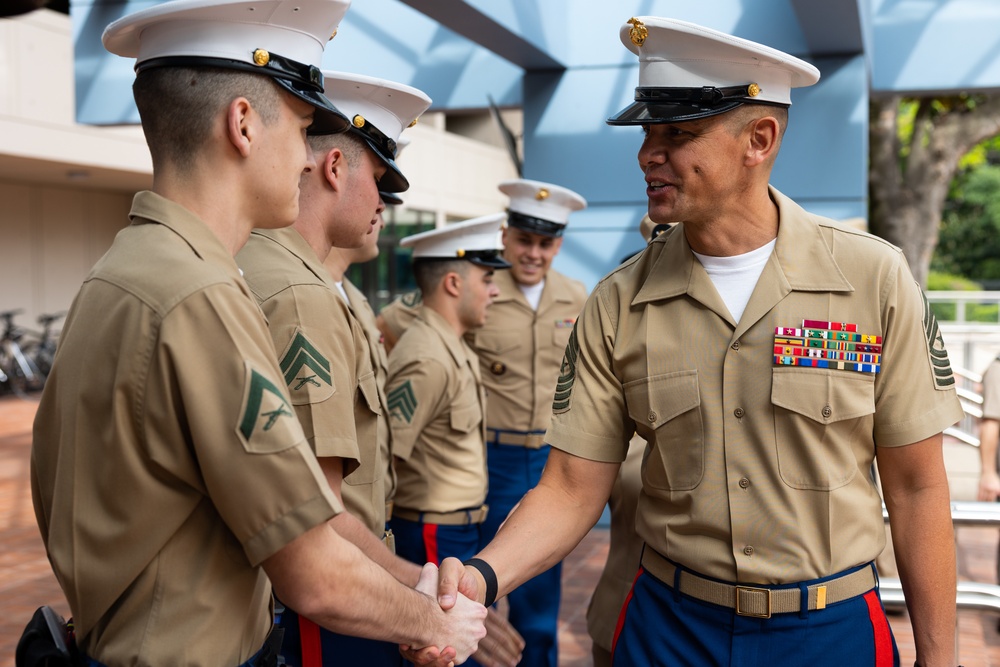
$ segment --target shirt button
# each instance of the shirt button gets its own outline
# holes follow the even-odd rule
[[[827,419],[831,417],[832,413],[832,408],[828,405],[823,407],[822,412],[823,417]]]
[[[739,482],[739,486],[744,489],[747,489],[750,485],[750,480],[746,478],[742,478]]]
[[[733,342],[730,348],[737,352],[740,348],[740,341],[736,340],[738,341]]]
[[[741,408],[736,408],[734,411],[734,415],[737,419],[741,418],[745,415],[745,411]]]
[[[649,422],[655,422],[657,419],[657,413],[654,411],[650,411],[647,416]]]
[[[753,555],[754,551],[754,547],[748,545],[743,549],[743,553],[748,557]]]

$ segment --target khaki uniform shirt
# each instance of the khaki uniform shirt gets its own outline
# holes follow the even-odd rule
[[[393,434],[393,453],[397,460],[398,483],[395,500],[396,506],[419,511],[448,512],[482,506],[487,490],[485,439],[485,397],[475,353],[437,312],[422,306],[416,318],[400,339],[389,358],[389,375],[386,390]]]
[[[588,632],[596,645],[611,652],[618,617],[634,582],[641,558],[643,542],[635,530],[636,509],[642,484],[641,475],[641,463],[646,444],[642,438],[636,436],[631,439],[627,456],[620,469],[609,499],[610,513],[609,548],[606,563],[589,603],[586,616]]]
[[[422,296],[420,290],[415,290],[402,295],[385,306],[379,313],[383,320],[385,326],[397,341],[414,320],[422,305]],[[501,272],[494,272],[494,279]]]
[[[291,408],[265,322],[228,251],[197,217],[174,203],[147,191],[136,195],[131,212],[132,225],[124,229],[84,281],[64,327],[56,360],[34,423],[31,479],[36,518],[53,568],[70,605],[81,650],[111,667],[127,664],[161,667],[239,665],[258,651],[272,626],[270,584],[259,564],[302,533],[330,518],[341,508],[324,479]]]
[[[770,584],[794,582],[826,576],[874,559],[885,545],[885,530],[871,470],[875,447],[896,447],[929,438],[963,417],[946,353],[936,323],[899,250],[886,242],[810,214],[772,188],[781,219],[776,244],[739,323],[735,322],[681,232],[658,238],[647,249],[602,280],[579,318],[558,386],[548,443],[576,455],[600,461],[623,461],[633,429],[650,443],[644,467],[636,530],[652,548],[683,566],[724,580]],[[856,324],[858,333],[882,336],[878,373],[775,364],[776,327],[802,328],[804,319]]]
[[[550,423],[553,395],[567,341],[587,296],[586,290],[581,283],[549,270],[537,311],[532,309],[508,270],[494,273],[494,284],[500,288],[500,295],[489,308],[486,325],[471,334],[472,345],[480,359],[481,373],[488,397],[487,427],[519,431],[544,431]]]
[[[373,531],[381,532],[384,528],[384,492],[382,488],[382,466],[377,433],[380,408],[377,386],[366,336],[327,271],[303,237],[293,228],[254,231],[237,258],[249,286],[265,315],[293,405],[309,441],[318,457],[336,457],[344,460],[344,483],[341,488],[345,507]]]
[[[988,367],[983,376],[982,385],[983,407],[983,418],[990,419],[1000,420],[1000,359],[995,359]]]
[[[391,430],[388,423],[388,413],[385,389],[388,371],[388,361],[382,341],[382,333],[377,327],[375,314],[364,294],[348,280],[344,279],[343,286],[348,298],[352,314],[356,317],[362,328],[367,341],[375,374],[380,406],[378,425],[378,435],[379,449],[383,464],[383,480],[384,500],[387,504],[394,496],[396,481],[395,471],[392,461]],[[381,537],[382,527],[377,532]]]

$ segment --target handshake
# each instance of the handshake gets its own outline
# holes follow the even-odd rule
[[[485,598],[476,579],[467,573],[464,565],[457,558],[448,558],[442,561],[440,569],[431,563],[424,564],[416,590],[435,598],[443,611],[443,621],[435,636],[440,636],[439,646],[430,646],[419,649],[404,645],[399,648],[406,659],[421,667],[450,667],[464,662],[471,657],[485,667],[515,667],[520,660],[524,642],[522,638],[506,619],[491,608],[484,607],[479,601]]]

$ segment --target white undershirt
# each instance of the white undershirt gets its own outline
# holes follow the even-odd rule
[[[528,285],[518,284],[518,287],[533,310],[537,310],[544,287],[545,281],[543,278],[540,282],[534,285]]]
[[[740,320],[760,276],[775,246],[776,239],[759,248],[744,254],[726,257],[705,256],[694,251],[694,254],[703,266],[736,322]]]
[[[343,286],[343,280],[334,282],[340,294],[345,301],[345,302],[349,303],[349,299],[347,294]]]

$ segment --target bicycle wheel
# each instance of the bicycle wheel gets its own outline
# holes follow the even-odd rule
[[[43,377],[36,365],[30,358],[18,350],[8,361],[8,366],[5,370],[8,386],[11,391],[20,397],[27,398],[29,393],[40,390],[44,382]]]

